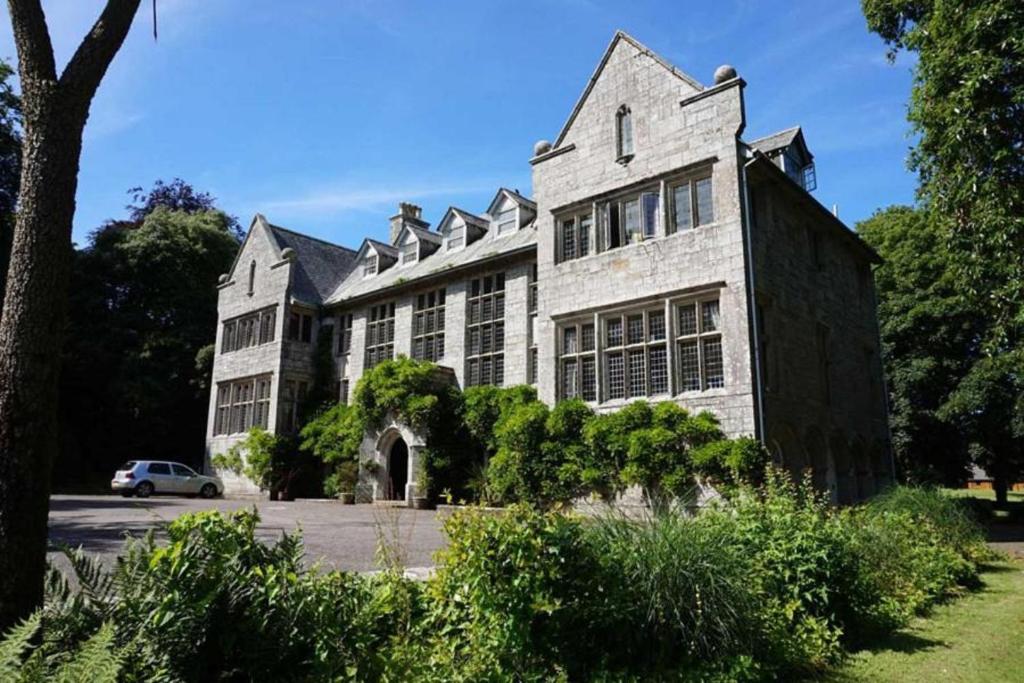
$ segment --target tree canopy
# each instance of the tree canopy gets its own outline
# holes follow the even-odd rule
[[[166,458],[201,464],[208,403],[208,383],[217,315],[216,285],[219,275],[228,270],[239,247],[230,217],[212,207],[212,198],[176,180],[186,196],[208,198],[190,205],[173,200],[170,208],[158,203],[163,193],[148,194],[134,220],[112,221],[90,234],[90,245],[74,254],[69,314],[69,335],[63,356],[61,397],[62,451],[56,481],[78,478],[89,472],[100,476],[127,458]],[[156,190],[168,187],[158,182]]]
[[[958,255],[953,264],[991,321],[984,342],[993,354],[1020,346],[1024,320],[1024,2],[1009,0],[861,0],[869,28],[888,42],[891,58],[902,49],[917,54],[908,117],[919,140],[910,157],[911,167],[920,173],[920,198],[947,230],[948,244]]]

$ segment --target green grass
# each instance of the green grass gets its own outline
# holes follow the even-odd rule
[[[995,682],[1024,680],[1024,562],[1000,562],[984,568],[982,589],[937,607],[925,618],[921,618],[872,649],[859,652],[851,656],[846,664],[827,679],[834,682],[898,681],[902,683],[945,681]]]
[[[995,491],[984,489],[944,489],[945,492],[951,496],[956,497],[974,498],[984,500],[995,501]],[[1024,503],[1024,492],[1014,491],[1008,491],[1008,502],[1012,504],[1015,503]]]

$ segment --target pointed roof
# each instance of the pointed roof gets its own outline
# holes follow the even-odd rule
[[[558,148],[571,127],[586,100],[619,42],[624,40],[640,52],[650,57],[672,74],[690,86],[699,91],[705,90],[705,86],[695,79],[679,69],[628,34],[621,30],[617,30],[603,56],[595,70],[552,146],[552,150]]]
[[[368,245],[373,247],[376,252],[381,255],[396,259],[398,258],[399,252],[397,248],[391,245],[370,238],[366,238],[360,250],[360,254],[363,250],[363,247]]]
[[[302,300],[311,303],[318,303],[325,300],[354,267],[356,253],[351,249],[299,233],[277,225],[265,223],[279,250],[290,248],[295,252],[297,266],[293,283],[293,295]]]
[[[493,216],[495,207],[503,197],[507,197],[521,206],[525,207],[535,212],[537,207],[536,202],[520,194],[517,191],[502,187],[497,192],[495,196],[490,203],[486,212],[489,216]]]
[[[764,153],[769,155],[778,150],[786,148],[795,143],[801,147],[808,159],[812,159],[813,157],[807,147],[800,126],[796,126],[759,138],[750,142],[749,145],[758,149]]]
[[[450,205],[444,217],[439,225],[439,229],[445,225],[450,215],[459,217],[467,224],[486,230],[489,228],[490,224],[488,220],[465,210]]]
[[[410,225],[406,225],[403,229],[403,231],[409,231],[422,241],[434,244],[440,244],[443,240],[442,236],[426,229]]]

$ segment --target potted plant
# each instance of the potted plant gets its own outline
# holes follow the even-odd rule
[[[355,489],[358,482],[359,467],[357,462],[353,460],[348,460],[339,464],[336,472],[338,489],[339,493],[338,496],[343,504],[354,504],[355,500]]]
[[[412,498],[412,508],[419,510],[424,510],[430,508],[428,495],[429,487],[429,478],[423,458],[421,457],[416,467],[415,484],[416,491]]]

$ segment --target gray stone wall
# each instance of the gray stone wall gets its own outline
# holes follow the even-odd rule
[[[764,362],[766,375],[765,402],[766,444],[793,473],[811,466],[818,486],[828,489],[838,502],[847,502],[867,496],[891,480],[891,463],[873,280],[868,252],[843,233],[846,228],[793,192],[803,192],[783,185],[789,180],[769,176],[752,180],[753,236],[757,298],[767,344]],[[822,345],[819,336],[827,328],[827,338]]]
[[[755,429],[736,139],[744,124],[742,85],[738,80],[711,90],[694,100],[697,90],[626,40],[619,40],[559,147],[548,156],[534,161],[533,186],[538,207],[539,325],[539,390],[542,399],[552,404],[557,397],[556,322],[584,311],[600,311],[637,302],[712,290],[719,290],[726,374],[724,388],[678,394],[673,398],[691,410],[713,410],[729,434],[753,434]],[[712,224],[666,236],[666,192],[661,192],[661,223],[654,239],[557,264],[555,217],[560,209],[589,202],[630,185],[702,168],[711,168],[715,219]],[[628,163],[617,162],[615,115],[621,104],[631,109],[636,153]],[[601,410],[615,409],[625,401],[599,404]],[[557,153],[573,144],[575,149]]]

